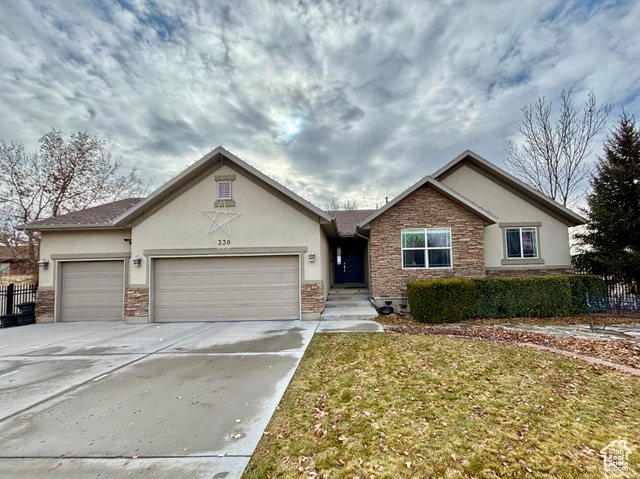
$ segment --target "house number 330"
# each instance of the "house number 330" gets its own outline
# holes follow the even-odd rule
[[[231,244],[231,240],[221,239],[223,240],[218,240],[218,245],[221,246],[229,246]]]

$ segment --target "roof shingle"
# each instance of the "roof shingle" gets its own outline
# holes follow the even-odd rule
[[[376,210],[342,210],[338,211],[327,211],[337,221],[340,233],[341,236],[356,235],[356,228],[358,223],[372,214]]]
[[[57,226],[64,227],[75,226],[79,225],[94,226],[109,225],[112,220],[124,212],[144,198],[129,198],[102,205],[54,217],[46,218],[29,223],[25,226],[31,229],[37,229],[37,227],[53,227]]]

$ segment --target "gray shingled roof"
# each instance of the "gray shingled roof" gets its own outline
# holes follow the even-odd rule
[[[102,205],[85,209],[54,217],[47,218],[32,222],[25,225],[20,225],[28,229],[38,229],[42,227],[48,228],[61,227],[86,226],[103,226],[110,225],[112,220],[142,200],[144,198],[129,198]]]
[[[340,233],[341,236],[350,235],[355,235],[356,231],[356,227],[358,223],[372,214],[376,210],[342,210],[338,211],[327,211],[337,221]]]

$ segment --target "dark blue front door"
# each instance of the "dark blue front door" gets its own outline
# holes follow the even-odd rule
[[[334,251],[334,258],[335,284],[344,284],[363,283],[363,270],[364,250],[362,245],[355,243],[344,242],[335,246]]]

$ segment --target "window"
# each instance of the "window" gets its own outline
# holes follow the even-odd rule
[[[402,230],[402,264],[403,268],[452,268],[451,232],[450,228],[434,228],[426,229],[422,228],[420,229],[406,229]]]
[[[232,197],[231,192],[231,181],[219,181],[217,182],[218,192],[218,200],[231,200]]]
[[[507,259],[538,258],[538,252],[537,229],[534,227],[522,227],[518,228],[505,228],[506,242]]]

